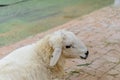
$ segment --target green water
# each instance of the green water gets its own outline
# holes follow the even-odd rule
[[[77,0],[24,0],[25,1],[20,3],[14,4],[15,3],[23,0],[1,0],[0,1],[0,5],[7,4],[12,4],[8,6],[0,7],[0,46],[2,46],[6,45],[11,44],[25,38],[29,36],[33,36],[38,33],[45,31],[49,29],[65,23],[76,18],[89,13],[100,8],[107,6],[112,4],[114,0]]]

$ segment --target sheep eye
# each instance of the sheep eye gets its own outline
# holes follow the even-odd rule
[[[71,45],[67,46],[65,47],[67,48],[71,48]]]

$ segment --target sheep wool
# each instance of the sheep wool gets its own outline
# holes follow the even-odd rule
[[[73,33],[68,31],[61,30],[49,35],[48,35],[44,37],[40,40],[33,44],[22,47],[15,50],[8,55],[2,59],[0,61],[0,80],[60,80],[64,75],[64,68],[65,60],[67,57],[71,57],[71,55],[75,57],[75,56],[77,57],[82,54],[83,55],[82,53],[86,53],[87,51],[87,49],[85,45],[77,39]],[[68,47],[68,45],[75,46],[75,48],[68,48],[64,47],[67,45]]]

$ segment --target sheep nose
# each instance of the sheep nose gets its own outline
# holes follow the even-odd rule
[[[88,59],[87,58],[89,54],[89,52],[88,50],[85,54],[85,57],[80,56],[80,58],[84,59]]]
[[[89,52],[89,51],[88,50],[85,54],[88,58]]]

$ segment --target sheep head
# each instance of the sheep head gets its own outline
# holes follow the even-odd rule
[[[87,58],[89,53],[86,47],[83,42],[76,37],[75,34],[69,31],[62,30],[58,30],[60,31],[57,31],[54,33],[53,34],[50,38],[49,41],[50,45],[52,46],[54,50],[50,59],[50,66],[55,66],[59,59],[61,55],[63,55],[67,58],[80,58],[85,59]]]

